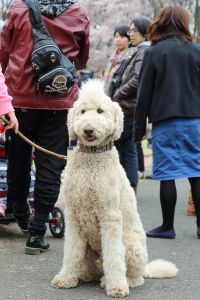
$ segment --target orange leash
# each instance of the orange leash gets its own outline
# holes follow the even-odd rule
[[[54,156],[58,158],[67,160],[68,158],[67,156],[60,154],[54,152],[46,149],[36,144],[29,139],[25,136],[19,131],[17,133],[18,137],[19,136],[26,142],[35,148],[47,154]],[[10,125],[10,122],[6,119],[1,116],[0,117],[4,123],[7,123],[5,124]]]

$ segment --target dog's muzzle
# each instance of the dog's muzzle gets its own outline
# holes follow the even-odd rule
[[[91,126],[86,126],[83,131],[84,131],[84,135],[85,139],[89,142],[93,142],[96,138],[94,134],[94,128]]]

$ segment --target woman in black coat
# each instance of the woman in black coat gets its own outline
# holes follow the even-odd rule
[[[175,238],[174,221],[174,215],[177,196],[175,183],[175,179],[182,178],[188,178],[191,186],[193,198],[196,210],[197,222],[197,237],[200,238],[200,45],[192,43],[192,37],[189,28],[189,14],[183,7],[177,6],[170,6],[161,10],[157,18],[149,28],[149,37],[153,45],[146,51],[142,66],[139,80],[138,99],[135,116],[135,141],[139,143],[145,134],[147,117],[153,126],[152,133],[153,163],[153,178],[160,181],[160,198],[162,210],[163,221],[162,225],[146,233],[150,237],[167,238]]]

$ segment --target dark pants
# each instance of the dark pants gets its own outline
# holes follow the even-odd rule
[[[67,161],[52,156],[35,149],[34,157],[35,155],[36,177],[34,191],[34,204],[35,214],[29,228],[39,234],[44,234],[46,229],[46,223],[49,213],[53,208],[58,197],[60,185],[60,175]],[[68,136],[66,123],[67,111],[31,110],[16,109],[16,116],[19,122],[19,130],[27,137],[39,145],[49,150],[66,155],[68,142]],[[29,191],[32,154],[32,147],[11,131],[7,131],[7,136],[8,158],[9,161],[7,174],[8,188],[8,202],[12,202],[15,208],[18,213],[23,212],[27,209],[27,199]]]
[[[115,145],[118,151],[121,164],[123,167],[129,180],[132,187],[136,189],[137,183],[137,179],[138,163],[136,145],[133,140],[133,124],[134,120],[132,116],[125,115],[124,118],[124,129],[120,139],[115,142]]]

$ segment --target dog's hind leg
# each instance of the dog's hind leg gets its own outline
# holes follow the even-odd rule
[[[143,275],[144,273],[144,269],[148,259],[147,251],[146,250],[146,246],[142,245],[142,244],[138,235],[138,239],[137,237],[137,232],[134,237],[134,233],[133,229],[128,229],[124,234],[123,240],[124,240],[125,249],[126,253],[125,257],[126,263],[127,273],[127,277],[129,286],[133,288],[137,286],[143,285],[144,281]]]
[[[100,261],[98,253],[92,250],[90,246],[88,245],[87,247],[86,254],[84,262],[82,266],[82,270],[80,275],[79,278],[82,281],[88,282],[89,281],[99,281],[102,274],[102,270]]]
[[[66,225],[65,237],[64,248],[64,254],[63,265],[60,273],[55,276],[51,283],[53,287],[58,288],[69,288],[76,287],[78,283],[78,280],[81,274],[82,270],[82,266],[84,265],[84,261],[86,249],[86,241],[81,238],[79,234],[78,229],[74,220],[73,216],[68,213],[66,219],[67,224]]]
[[[129,289],[126,277],[125,251],[125,249],[122,240],[122,216],[120,211],[116,210],[109,210],[104,213],[100,225],[102,241],[102,252],[103,268],[105,281],[105,285],[106,291],[108,296],[119,298],[120,297],[124,297],[129,294]]]

